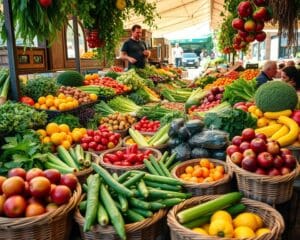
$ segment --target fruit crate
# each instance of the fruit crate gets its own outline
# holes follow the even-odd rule
[[[293,192],[293,185],[294,181],[299,174],[299,165],[297,162],[295,169],[291,172],[287,174],[278,176],[272,176],[264,175],[253,173],[242,168],[238,166],[228,157],[227,157],[226,161],[228,165],[236,175],[238,188],[244,195],[246,197],[253,199],[271,204],[280,204],[286,202],[291,199]]]
[[[231,188],[231,181],[233,173],[232,173],[231,169],[227,166],[226,162],[215,159],[213,159],[209,158],[209,161],[213,163],[217,166],[219,165],[224,167],[225,172],[224,177],[218,180],[212,182],[206,183],[194,183],[186,181],[183,180],[179,178],[180,175],[185,172],[185,168],[188,166],[194,166],[199,163],[200,159],[194,159],[185,161],[174,167],[171,172],[172,176],[182,182],[183,182],[183,187],[188,191],[186,192],[191,192],[193,196],[207,195],[212,194],[221,194],[230,192]]]
[[[72,225],[72,221],[73,211],[77,205],[80,200],[81,196],[81,185],[77,183],[77,187],[72,196],[67,204],[62,205],[55,210],[43,214],[38,216],[30,217],[14,218],[0,217],[0,232],[1,230],[0,240],[18,240],[22,239],[39,240],[64,240],[68,239],[71,231]]]
[[[207,195],[205,196],[200,196],[191,198],[173,207],[169,212],[167,216],[167,222],[170,229],[171,240],[211,240],[219,239],[226,240],[233,240],[237,238],[218,238],[218,237],[199,234],[185,227],[178,222],[176,217],[177,213],[184,209],[215,199],[222,195]],[[258,214],[262,219],[264,223],[271,231],[270,233],[264,234],[258,237],[253,237],[248,239],[255,240],[272,240],[279,239],[285,228],[284,221],[281,215],[273,208],[267,204],[257,201],[246,198],[242,198],[241,202],[246,206],[246,211],[252,212]]]

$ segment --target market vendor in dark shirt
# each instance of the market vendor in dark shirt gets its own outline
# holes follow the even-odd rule
[[[142,29],[140,25],[134,25],[131,30],[131,38],[126,41],[123,45],[121,51],[121,59],[126,60],[127,60],[129,64],[128,68],[136,67],[139,68],[144,68],[145,66],[146,60],[150,55],[151,52],[147,49],[145,42],[141,40],[142,33]]]
[[[262,70],[259,76],[256,77],[257,85],[258,87],[263,84],[271,80],[273,80],[273,77],[275,77],[277,73],[277,65],[276,61],[267,61],[264,65]]]

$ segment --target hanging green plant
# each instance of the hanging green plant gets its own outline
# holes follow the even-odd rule
[[[36,37],[38,41],[48,40],[51,43],[57,36],[58,30],[59,32],[68,21],[68,15],[73,13],[78,0],[65,0],[61,1],[47,0],[12,0],[12,8],[13,20],[15,31],[16,38],[22,38],[25,46],[32,46]],[[4,19],[2,17],[0,20],[2,26],[1,33],[1,37],[5,42],[7,39],[3,23]]]
[[[86,0],[78,1],[77,5],[79,19],[83,21],[83,24],[86,29],[85,33],[88,44],[91,48],[97,48],[98,56],[101,61],[104,60],[108,63],[111,63],[115,58],[115,50],[120,41],[120,40],[124,33],[124,22],[130,18],[133,14],[144,17],[143,23],[147,24],[148,26],[153,27],[155,20],[158,16],[156,12],[156,3],[149,3],[144,0],[93,0],[87,1],[94,6],[87,9],[86,4]]]

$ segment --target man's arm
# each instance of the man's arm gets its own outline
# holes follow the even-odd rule
[[[120,57],[122,60],[126,60],[133,64],[137,61],[136,59],[129,56],[128,56],[126,52],[122,51]]]

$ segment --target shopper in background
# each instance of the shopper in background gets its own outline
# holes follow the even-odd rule
[[[278,64],[278,68],[275,78],[281,78],[282,70],[285,66],[286,67],[285,63],[283,62],[282,62]]]
[[[172,50],[173,56],[175,59],[175,63],[176,67],[182,66],[183,50],[179,45],[180,44],[176,43],[174,48]]]
[[[288,62],[287,60],[286,66],[295,66],[296,65],[294,60],[289,60]]]
[[[300,90],[300,77],[299,70],[294,66],[288,66],[282,69],[282,71],[281,76],[282,80],[286,82],[295,87],[297,91]]]
[[[276,76],[277,72],[277,65],[276,61],[272,61],[270,60],[265,63],[261,72],[256,78],[257,84],[257,86],[259,86],[271,80]]]
[[[128,68],[136,67],[137,68],[144,68],[147,60],[150,56],[151,52],[147,49],[145,42],[141,40],[142,34],[142,28],[141,26],[136,24],[131,29],[131,38],[130,38],[126,41],[124,43],[121,49],[121,59],[129,61],[128,62]]]

